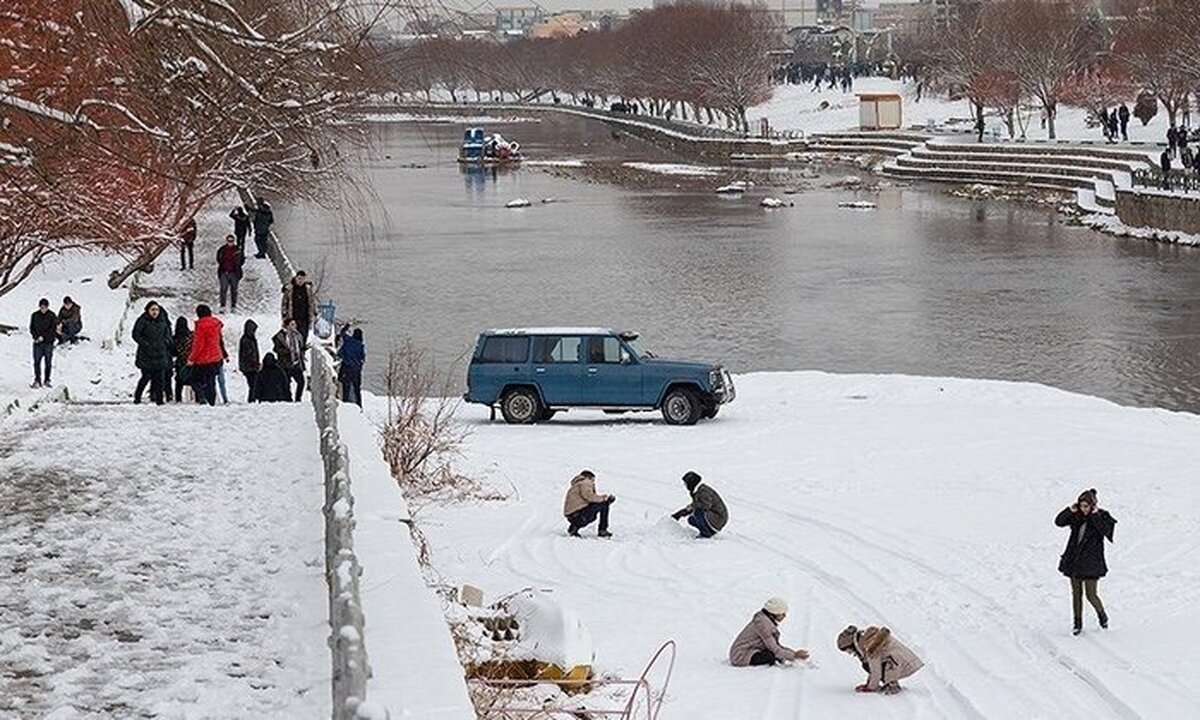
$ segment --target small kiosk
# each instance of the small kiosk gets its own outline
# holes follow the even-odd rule
[[[857,95],[860,101],[860,130],[895,130],[902,128],[902,98],[900,94],[894,93],[862,93]]]

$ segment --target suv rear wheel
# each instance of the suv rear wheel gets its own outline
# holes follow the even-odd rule
[[[696,392],[687,388],[677,388],[670,391],[663,400],[661,411],[665,421],[672,425],[693,425],[699,420],[702,412],[701,402]]]
[[[528,388],[517,388],[506,392],[501,401],[501,412],[506,422],[510,424],[531,424],[536,422],[544,416],[540,401],[536,392]]]

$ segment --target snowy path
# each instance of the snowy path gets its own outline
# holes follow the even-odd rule
[[[0,578],[0,717],[85,717],[319,717],[328,715],[328,656],[322,564],[321,467],[309,404],[221,407],[56,406],[6,423],[0,450]]]
[[[525,586],[551,588],[580,612],[596,637],[600,671],[636,675],[660,641],[675,638],[681,654],[663,719],[744,720],[875,716],[887,718],[1150,718],[1178,716],[1200,696],[1200,681],[1186,669],[1200,658],[1200,632],[1193,627],[1200,575],[1187,558],[1200,548],[1191,446],[1200,431],[1200,419],[1186,414],[1125,408],[1039,386],[960,380],[801,374],[755,374],[739,379],[740,398],[711,423],[681,430],[647,419],[620,422],[578,412],[535,429],[486,423],[474,408],[466,468],[517,490],[509,503],[425,509],[418,519],[432,543],[434,562],[449,582],[478,582],[493,596]],[[1071,637],[1069,588],[1055,568],[1065,538],[1052,517],[1084,488],[1094,486],[1120,522],[1109,556],[1112,575],[1100,584],[1114,627],[1102,633],[1089,614],[1081,638]],[[835,651],[833,637],[847,624],[886,623],[928,662],[900,697],[856,696],[851,690],[862,674],[854,661]],[[763,599],[773,594],[788,596],[794,610],[782,629],[784,642],[814,650],[813,667],[746,671],[727,666],[728,643]],[[562,493],[571,476],[585,466],[597,472],[600,491],[617,493],[611,541],[568,539],[560,514]],[[687,502],[678,477],[687,469],[697,469],[723,494],[733,516],[727,532],[711,543],[693,542],[690,530],[663,517]]]

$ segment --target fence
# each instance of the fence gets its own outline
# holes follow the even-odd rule
[[[1134,170],[1132,174],[1132,183],[1134,187],[1143,187],[1183,192],[1200,192],[1200,173],[1189,170],[1174,169],[1164,173],[1160,168]]]

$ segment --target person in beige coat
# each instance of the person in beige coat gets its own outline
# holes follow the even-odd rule
[[[809,658],[809,653],[801,649],[794,650],[782,645],[779,640],[780,634],[778,626],[788,614],[788,604],[783,598],[773,597],[765,602],[763,608],[756,613],[747,625],[734,640],[729,651],[729,663],[736,667],[773,665],[794,660],[803,660]]]
[[[589,470],[584,470],[573,478],[565,497],[563,513],[568,521],[568,534],[579,538],[579,530],[599,518],[598,537],[611,537],[608,527],[609,519],[609,508],[616,498],[611,494],[597,494],[595,487],[595,475]]]
[[[849,626],[840,633],[837,639],[838,649],[858,658],[868,675],[867,682],[854,688],[859,692],[870,692],[881,691],[886,694],[894,694],[901,690],[898,680],[911,676],[924,665],[914,652],[897,640],[886,627],[869,627],[861,631],[854,626]]]

